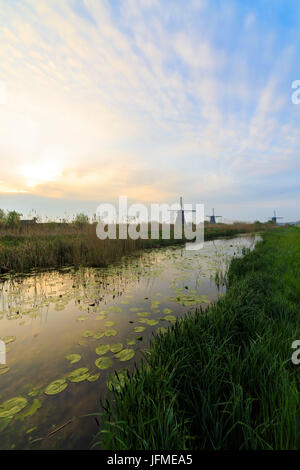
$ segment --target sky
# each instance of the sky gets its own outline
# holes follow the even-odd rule
[[[176,202],[182,194],[186,203],[203,203],[207,214],[213,208],[227,220],[267,220],[275,210],[287,220],[300,220],[300,132],[300,105],[294,82],[300,78],[300,3],[296,0],[120,0],[0,0],[0,207],[6,210],[15,209],[27,217],[34,210],[43,217],[70,217],[77,212],[95,213],[99,203],[117,201],[118,196],[127,195],[130,202]]]

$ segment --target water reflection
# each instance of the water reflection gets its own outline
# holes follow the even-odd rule
[[[204,243],[204,249],[193,252],[178,247],[144,252],[136,256],[127,256],[112,266],[104,269],[68,268],[0,282],[0,339],[6,343],[7,364],[0,369],[0,449],[23,448],[87,448],[96,429],[95,420],[81,417],[100,408],[98,399],[106,397],[107,385],[113,370],[121,372],[126,368],[131,368],[148,346],[151,334],[159,329],[165,330],[174,321],[195,306],[205,306],[216,299],[225,290],[225,274],[232,256],[240,256],[244,247],[252,249],[258,237],[250,236]]]

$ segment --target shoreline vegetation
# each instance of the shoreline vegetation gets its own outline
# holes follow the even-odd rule
[[[154,450],[215,449],[231,450],[246,449],[298,449],[300,445],[300,432],[299,427],[300,411],[299,388],[300,382],[299,367],[292,363],[292,342],[300,338],[300,232],[298,228],[280,228],[265,232],[253,251],[247,252],[243,258],[233,259],[229,268],[226,294],[205,311],[198,310],[177,321],[165,335],[159,334],[152,341],[149,354],[145,356],[140,366],[119,383],[107,397],[99,430],[93,445],[107,450],[140,449]]]
[[[170,240],[159,239],[155,240],[130,240],[99,240],[96,235],[96,223],[89,223],[82,217],[72,222],[59,223],[55,222],[27,224],[21,224],[19,219],[15,216],[10,223],[0,223],[0,275],[28,273],[32,270],[60,268],[67,266],[104,267],[125,255],[136,252],[142,249],[155,248],[184,243],[182,240],[174,239],[172,225]],[[205,224],[205,240],[210,240],[221,237],[232,237],[240,234],[264,231],[273,225],[269,223],[263,224],[258,222],[253,224],[238,223],[230,224]]]

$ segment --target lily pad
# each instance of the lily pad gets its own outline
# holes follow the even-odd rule
[[[0,365],[0,375],[2,375],[8,372],[10,369],[7,365]]]
[[[67,356],[64,357],[71,363],[69,364],[74,364],[80,361],[81,357],[81,355],[77,354],[71,354]]]
[[[114,343],[116,344],[112,344],[110,347],[111,352],[116,353],[120,352],[122,350],[123,346],[123,344],[121,343]]]
[[[109,329],[105,331],[105,336],[109,337],[111,336],[115,336],[117,335],[117,331],[114,329]]]
[[[169,308],[164,308],[163,311],[163,313],[167,315],[171,313],[172,313],[173,310]]]
[[[105,327],[111,327],[115,325],[116,323],[113,321],[106,321],[104,324]]]
[[[150,315],[150,313],[146,312],[139,312],[136,314],[140,317],[146,317]]]
[[[100,332],[96,332],[93,337],[95,339],[101,339],[105,334],[105,332],[101,331]]]
[[[90,330],[87,330],[83,332],[82,336],[86,338],[94,337],[94,332]]]
[[[87,381],[91,383],[97,381],[99,379],[100,375],[100,373],[92,375],[90,375],[87,379]]]
[[[87,317],[89,316],[78,316],[76,320],[82,322],[80,321],[84,321],[89,318]]]
[[[127,339],[127,345],[131,346],[136,344],[136,341],[133,339]]]
[[[0,339],[6,344],[8,344],[14,342],[16,340],[16,336],[6,336]]]
[[[33,416],[36,412],[37,410],[41,408],[42,404],[39,400],[35,398],[33,401],[33,402],[30,407],[18,416],[18,420],[19,419],[23,421],[26,417]]]
[[[176,317],[173,315],[167,315],[164,319],[170,322],[176,322]]]
[[[74,370],[68,377],[68,381],[76,383],[81,382],[85,380],[89,377],[90,373],[88,368],[81,368]]]
[[[16,397],[10,399],[6,401],[0,405],[0,418],[10,418],[14,416],[25,408],[27,404],[28,403],[26,398],[22,397]]]
[[[68,385],[65,379],[57,379],[49,384],[47,388],[45,389],[44,393],[47,395],[55,395],[62,392],[66,389]]]
[[[122,362],[128,361],[134,357],[135,353],[133,349],[123,349],[123,350],[118,353],[117,353],[115,357],[119,359]]]
[[[101,356],[106,354],[110,349],[110,345],[108,344],[99,344],[101,345],[97,346],[96,351],[97,355]]]
[[[154,319],[140,319],[139,322],[146,324],[150,326],[154,326],[158,324],[158,321]]]
[[[113,363],[112,359],[111,359],[107,357],[99,357],[95,362],[95,364],[98,368],[103,370],[112,367]]]
[[[137,334],[138,333],[145,331],[146,328],[141,326],[138,326],[134,328],[134,330]]]

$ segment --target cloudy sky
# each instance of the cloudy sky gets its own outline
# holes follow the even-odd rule
[[[287,220],[300,219],[300,131],[300,106],[292,103],[292,82],[300,79],[300,1],[256,0],[0,0],[0,208],[18,210],[27,215],[32,208],[45,217],[83,211],[94,213],[99,203],[113,201],[120,195],[127,195],[132,202],[175,202],[181,194],[188,203],[205,203],[207,213],[213,207],[227,219],[266,220],[276,208]]]

